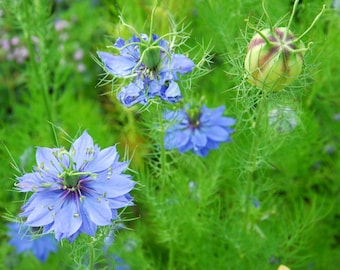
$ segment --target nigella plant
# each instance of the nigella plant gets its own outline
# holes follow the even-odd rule
[[[34,192],[22,208],[21,216],[25,218],[25,224],[34,227],[43,227],[43,233],[54,232],[58,241],[65,238],[72,242],[81,233],[94,236],[98,226],[111,225],[113,220],[117,218],[117,209],[132,205],[132,199],[129,193],[133,188],[135,184],[130,175],[123,173],[127,168],[127,162],[118,162],[119,156],[115,146],[109,147],[102,150],[94,143],[90,135],[85,131],[78,139],[74,141],[69,151],[62,148],[38,148],[36,154],[37,166],[32,173],[27,173],[18,178],[17,189],[22,192]]]
[[[210,109],[204,105],[199,107],[186,105],[183,109],[176,111],[166,111],[163,118],[168,122],[168,126],[165,131],[164,144],[166,149],[177,149],[181,152],[191,151],[200,156],[205,157],[211,149],[218,149],[220,142],[227,142],[231,141],[230,135],[234,130],[230,126],[234,125],[235,121],[233,118],[223,116],[225,107],[221,106],[214,109]]]
[[[7,225],[9,229],[7,234],[10,238],[9,243],[10,245],[15,247],[18,254],[23,253],[27,253],[31,252],[36,258],[42,262],[45,262],[51,252],[56,252],[58,248],[57,242],[54,238],[52,234],[39,235],[40,227],[29,227],[23,224],[12,222]]]
[[[117,95],[118,100],[126,107],[130,107],[135,104],[139,103],[144,105],[148,103],[150,98],[159,97],[166,102],[175,103],[181,99],[182,95],[178,84],[179,76],[192,71],[195,65],[192,60],[181,54],[175,54],[167,41],[154,34],[150,37],[144,34],[137,35],[133,35],[132,38],[126,41],[121,38],[117,39],[113,47],[119,51],[119,55],[114,55],[110,53],[98,51],[97,53],[101,60],[106,71],[116,77],[121,78],[130,79],[130,83],[122,88]]]

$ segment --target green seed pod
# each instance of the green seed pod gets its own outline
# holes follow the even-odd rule
[[[145,53],[143,58],[142,61],[148,68],[152,69],[156,69],[159,64],[161,59],[160,54],[160,49],[156,47],[154,48],[147,48],[145,49]],[[142,52],[143,54],[143,51]]]
[[[269,29],[265,29],[255,35],[250,42],[245,60],[244,66],[248,74],[248,80],[251,84],[256,86],[261,89],[267,90],[278,91],[286,87],[296,80],[302,70],[304,53],[306,49],[302,41],[301,40],[297,40],[293,33],[286,27],[278,27],[280,28]]]

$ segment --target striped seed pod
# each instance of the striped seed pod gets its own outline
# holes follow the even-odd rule
[[[256,86],[261,89],[275,91],[279,91],[292,83],[298,76],[302,70],[305,47],[301,40],[297,40],[293,33],[287,27],[278,27],[280,28],[269,29],[265,29],[255,35],[251,40],[248,49],[244,65],[248,75],[248,80],[251,84]]]

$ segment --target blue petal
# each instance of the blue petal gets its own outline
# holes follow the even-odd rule
[[[225,141],[229,139],[229,133],[223,128],[219,126],[212,126],[214,127],[209,127],[209,131],[207,131],[207,135],[209,139],[216,141],[221,142]]]
[[[105,195],[106,198],[113,198],[121,196],[127,193],[132,190],[135,185],[135,182],[129,179],[130,175],[112,175],[110,179],[107,179],[107,177],[102,177],[102,179],[97,179],[88,183],[88,187],[94,190],[102,195]]]
[[[184,146],[189,142],[191,133],[189,130],[184,130],[182,131],[175,131],[170,133],[166,133],[164,137],[164,143],[165,149],[170,149],[179,148]]]
[[[207,142],[207,138],[206,134],[203,133],[196,129],[192,135],[192,136],[191,140],[194,145],[200,147],[201,147],[205,146]]]
[[[80,211],[82,219],[82,224],[79,230],[80,231],[89,235],[94,236],[96,232],[97,228],[97,225],[91,221],[89,216],[86,211],[84,211],[83,207],[80,207]]]
[[[117,197],[109,199],[108,200],[110,208],[115,209],[123,208],[124,207],[133,205],[132,198],[129,197],[129,198],[125,195],[123,196]]]
[[[18,189],[22,192],[28,192],[30,191],[35,192],[42,189],[46,189],[46,187],[42,187],[43,184],[45,183],[54,182],[52,178],[48,177],[44,178],[45,179],[42,178],[40,173],[27,173],[22,176],[17,178],[17,179],[19,182],[17,185]]]
[[[230,126],[234,125],[236,121],[235,120],[235,119],[228,117],[220,117],[218,118],[214,118],[209,121],[209,124],[212,125],[218,125],[224,127]]]
[[[182,97],[179,87],[177,83],[173,81],[172,80],[167,88],[163,87],[161,91],[161,97],[162,99],[171,103],[175,103],[179,101]]]
[[[92,137],[88,134],[86,130],[85,130],[81,136],[77,139],[74,142],[71,147],[70,152],[70,153],[73,157],[73,161],[76,165],[76,170],[82,170],[83,166],[89,161],[93,159],[96,154],[95,148]]]
[[[190,72],[191,72],[195,65],[192,60],[181,54],[173,54],[171,57],[171,59],[170,68],[173,73],[176,78],[176,73],[184,74]]]
[[[140,88],[134,83],[130,83],[128,86],[123,88],[117,95],[118,100],[126,107],[130,107],[133,105],[138,103],[145,104],[147,103],[147,99],[143,91],[144,90]]]
[[[153,80],[149,83],[148,92],[148,97],[153,98],[151,97],[159,96],[161,93],[160,92],[162,85],[158,82],[160,81],[154,80]]]
[[[54,216],[55,212],[59,210],[58,200],[60,195],[60,192],[51,191],[51,192],[34,193],[29,200],[23,207],[24,211],[19,215],[23,216],[27,216],[26,224],[30,226],[44,226],[53,222],[54,220]]]
[[[68,166],[68,158],[64,155],[60,161],[57,157],[61,155],[59,155],[60,149],[58,148],[51,148],[39,147],[37,148],[36,157],[36,161],[39,167],[35,170],[40,170],[44,172],[53,176],[55,176],[59,173],[63,171],[63,169],[60,163],[63,163],[63,165]]]
[[[89,194],[83,199],[82,204],[82,208],[85,214],[89,217],[91,221],[97,225],[103,225],[101,226],[110,225],[111,223],[112,213],[107,201],[105,199],[101,198],[96,198]]]
[[[122,77],[127,76],[132,74],[132,70],[136,65],[137,64],[136,60],[132,57],[127,55],[121,56],[113,55],[109,53],[103,52],[97,52],[98,56],[100,57],[104,64],[108,72],[118,77]]]
[[[116,159],[117,155],[116,147],[112,146],[104,149],[100,151],[92,161],[88,162],[84,168],[84,171],[99,173],[105,170],[108,170]]]
[[[52,227],[55,232],[61,232],[66,237],[68,237],[72,235],[79,230],[80,227],[82,223],[82,219],[80,215],[80,212],[77,206],[77,202],[75,197],[69,195],[69,196],[64,202],[61,209],[60,210],[56,212],[55,220],[53,225]]]

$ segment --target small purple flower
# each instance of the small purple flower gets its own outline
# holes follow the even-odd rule
[[[52,234],[46,234],[41,236],[37,235],[39,231],[39,228],[35,228],[29,227],[24,224],[14,223],[10,223],[6,226],[8,226],[9,230],[6,234],[10,237],[9,244],[15,247],[17,254],[23,253],[32,252],[35,257],[42,262],[45,262],[51,252],[56,252],[58,248],[57,242],[54,238]]]
[[[195,107],[191,108],[187,105],[184,109],[177,111],[167,111],[164,115],[164,119],[169,122],[169,126],[165,132],[164,143],[166,149],[172,149],[177,148],[181,152],[191,151],[200,156],[205,157],[211,149],[218,149],[220,142],[231,142],[230,135],[234,131],[229,126],[233,126],[236,120],[222,115],[225,109],[224,105],[214,109],[210,109],[203,105],[201,108]]]
[[[121,78],[132,79],[129,85],[123,88],[122,93],[118,93],[117,97],[121,101],[124,106],[129,107],[137,103],[146,104],[150,98],[158,96],[163,100],[172,103],[178,102],[182,97],[178,84],[179,76],[192,71],[195,65],[190,59],[183,55],[179,54],[174,54],[169,47],[166,41],[153,34],[151,40],[146,34],[141,34],[140,37],[134,36],[126,42],[119,37],[113,46],[120,51],[120,55],[115,55],[105,52],[97,52],[104,65],[106,71],[115,76]]]
[[[118,162],[119,157],[115,146],[109,147],[102,150],[95,144],[86,131],[72,144],[69,152],[63,148],[38,148],[36,154],[37,166],[34,171],[17,178],[18,182],[17,187],[21,192],[34,192],[22,208],[21,216],[26,218],[25,225],[44,227],[43,233],[54,232],[58,241],[65,238],[72,242],[81,233],[94,236],[98,226],[112,225],[112,220],[117,219],[117,209],[132,205],[132,199],[129,193],[133,188],[135,184],[130,175],[123,174],[127,167],[127,162]]]

